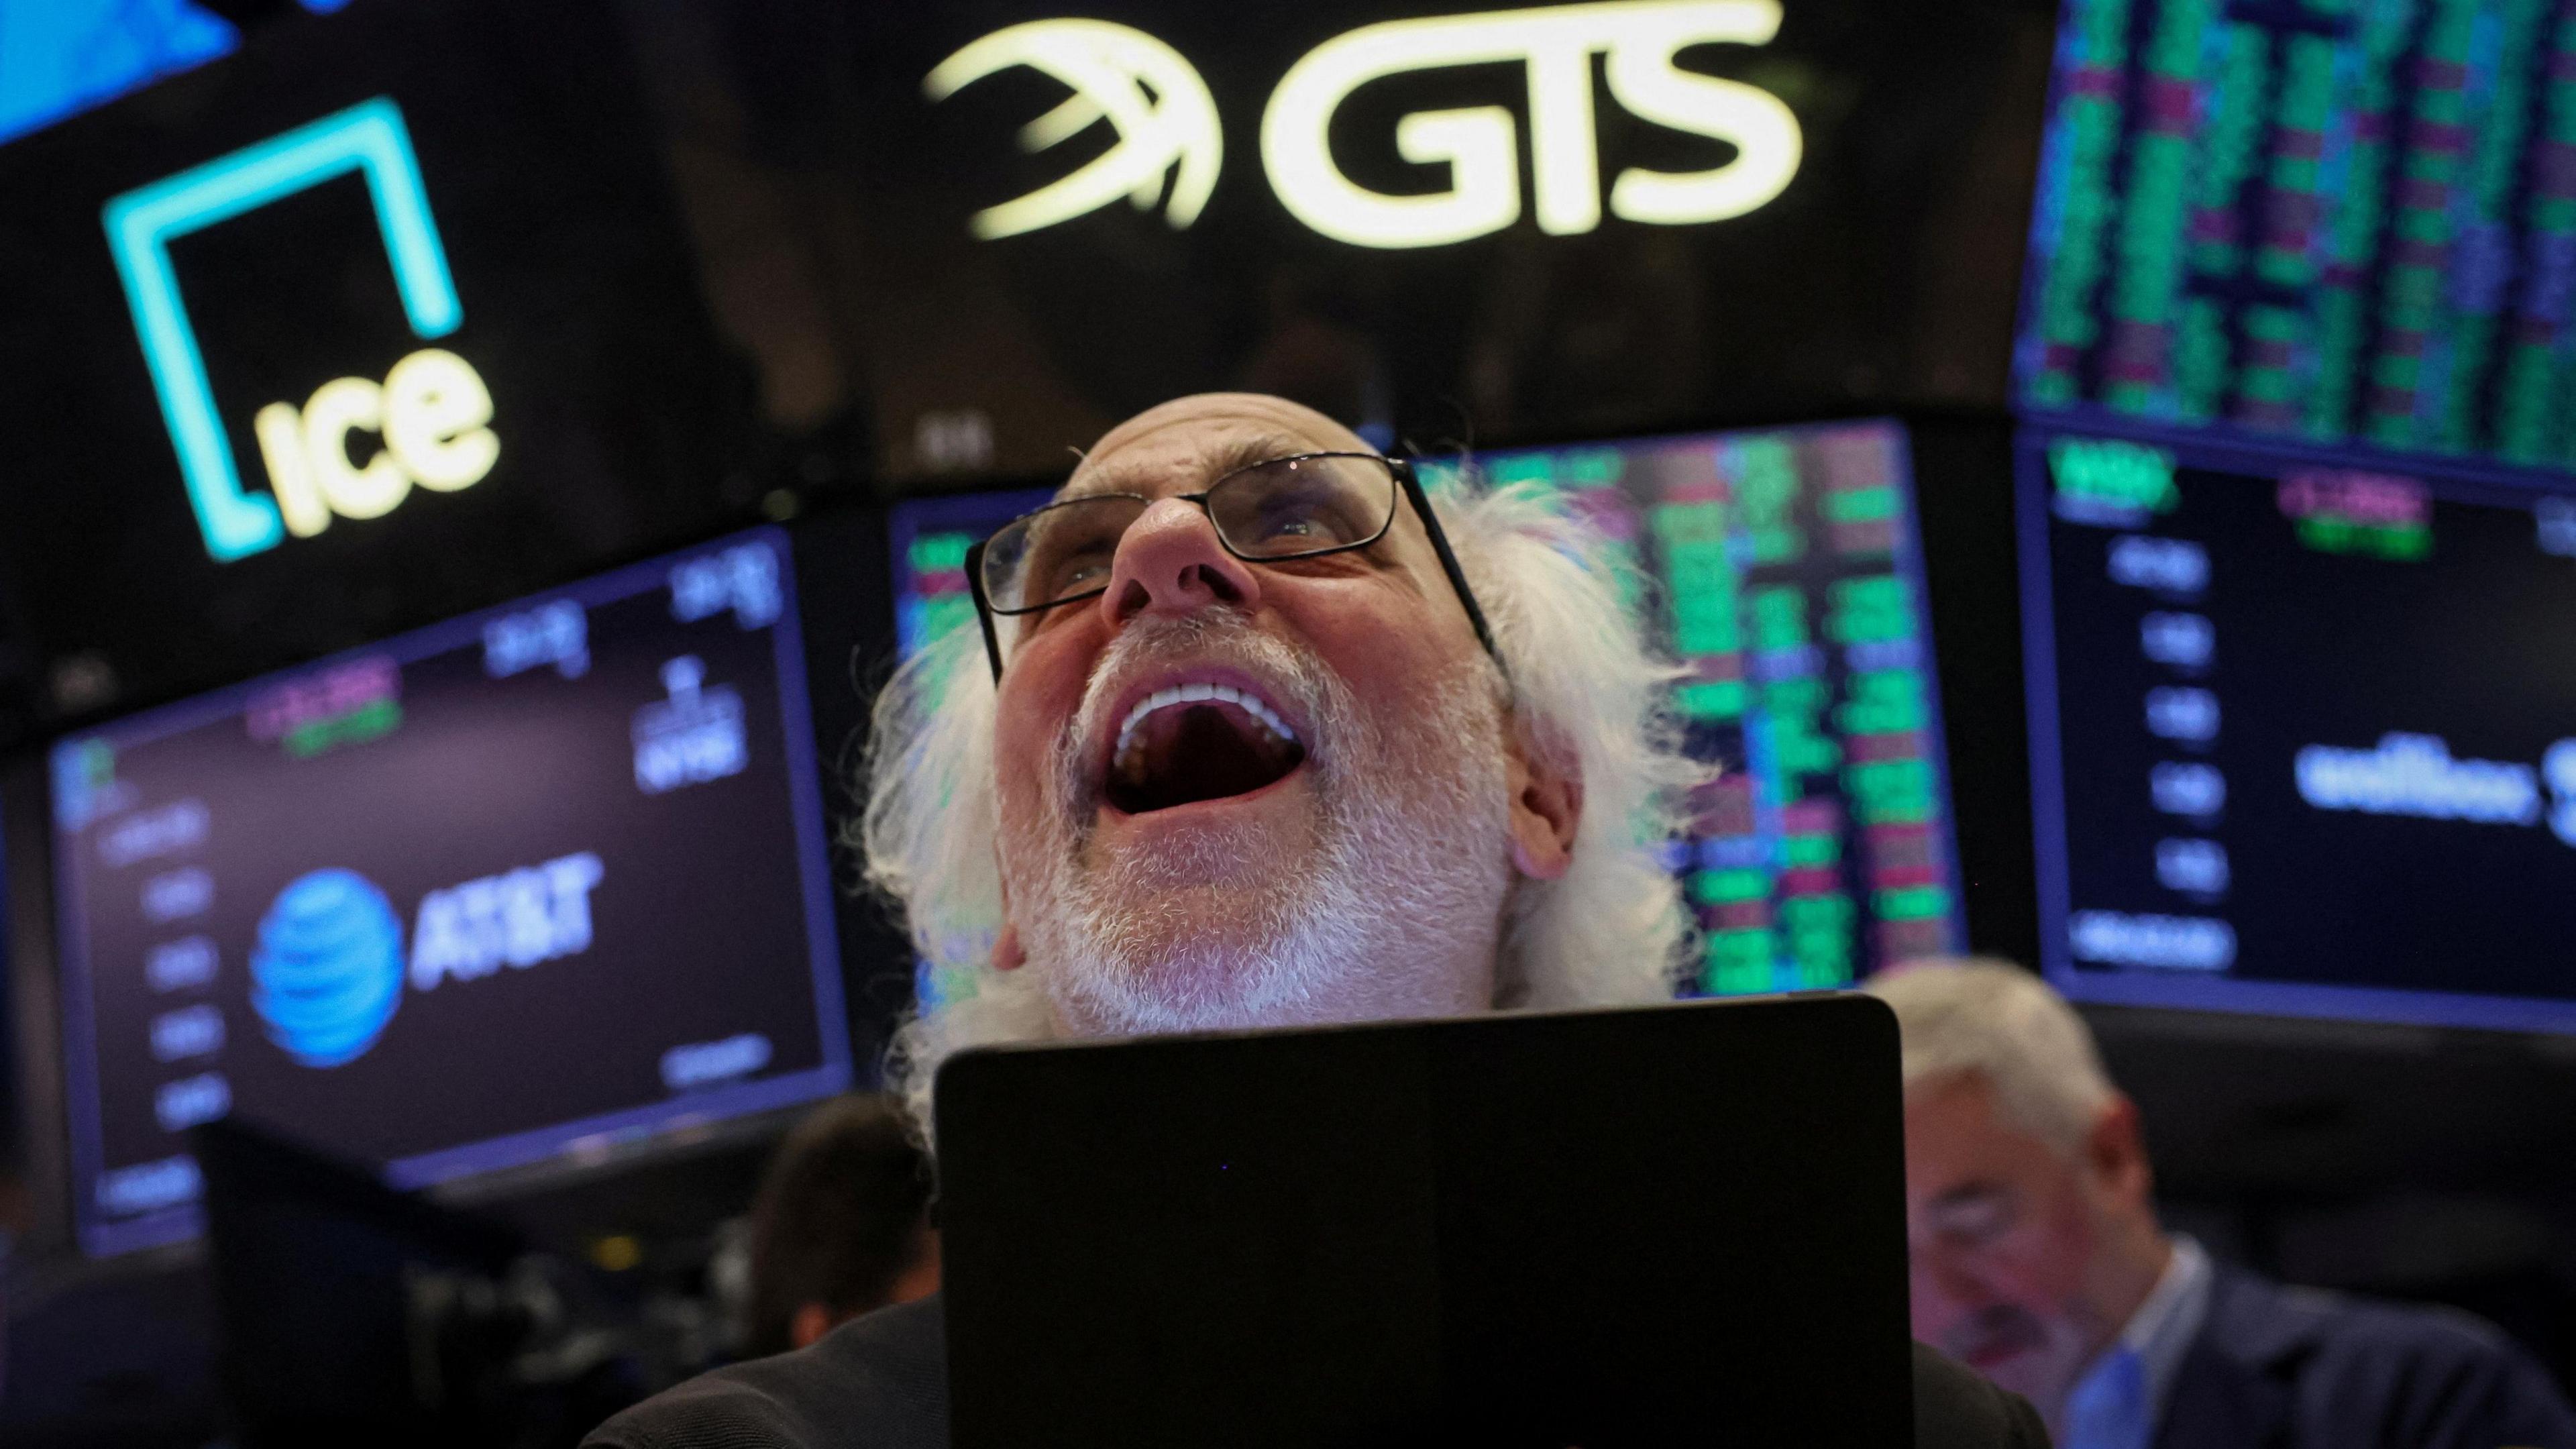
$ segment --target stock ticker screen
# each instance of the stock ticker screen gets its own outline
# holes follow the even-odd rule
[[[2576,514],[2576,480],[2551,489],[2324,464],[2298,453],[2031,430],[2019,440],[2020,506],[2044,966],[2071,995],[2100,1001],[2515,1029],[2576,1030],[2576,979],[2564,966],[2576,905],[2564,886],[2576,840]]]
[[[2576,9],[2546,0],[2067,0],[2045,139],[2016,372],[2024,409],[2222,430],[2244,436],[2545,469],[2576,468]]]
[[[182,1135],[196,1123],[232,1116],[386,1172],[404,1187],[648,1138],[671,1129],[826,1095],[852,1079],[820,805],[786,536],[764,529],[66,738],[51,759],[76,1219],[87,1251],[108,1254],[192,1233],[200,1178]]]
[[[1671,698],[1694,756],[1723,765],[1724,774],[1691,799],[1688,832],[1662,848],[1700,925],[1703,955],[1686,989],[1696,995],[1839,987],[1896,960],[1957,949],[1962,933],[1940,723],[1905,432],[1894,423],[1866,422],[1486,453],[1473,464],[1492,484],[1539,480],[1614,539],[1623,591],[1657,648],[1689,671]],[[1051,495],[1039,491],[924,500],[898,507],[892,531],[901,643],[907,654],[952,628],[976,628],[962,563],[969,544]],[[1436,493],[1454,484],[1457,466],[1423,461],[1424,482]]]

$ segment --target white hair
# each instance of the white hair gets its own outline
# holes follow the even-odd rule
[[[1508,724],[1525,750],[1572,778],[1581,804],[1569,868],[1557,880],[1518,879],[1509,898],[1496,971],[1495,1006],[1543,1008],[1642,1003],[1670,998],[1694,931],[1659,851],[1679,825],[1687,791],[1712,773],[1683,753],[1664,690],[1679,671],[1652,656],[1620,595],[1619,564],[1609,541],[1542,482],[1523,482],[1489,490],[1464,478],[1432,494],[1435,510],[1493,632],[1508,683]],[[888,1053],[888,1080],[926,1131],[934,1072],[948,1054],[974,1044],[1046,1038],[1057,1030],[1043,986],[992,964],[1003,915],[993,751],[995,693],[977,630],[959,627],[901,665],[877,698],[865,766],[866,811],[856,830],[869,881],[899,909],[920,960],[918,1003]]]
[[[2091,1032],[2069,1004],[2036,975],[1999,959],[1967,957],[1919,959],[1873,978],[1862,989],[1886,1002],[1897,1015],[1901,1034],[1904,1084],[1908,1095],[1969,1079],[1985,1083],[2008,1119],[2061,1152],[2074,1155],[2118,1092],[2104,1068]]]

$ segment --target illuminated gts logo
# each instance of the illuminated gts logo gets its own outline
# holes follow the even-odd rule
[[[1065,178],[1011,202],[979,211],[970,222],[975,235],[990,239],[1037,229],[1098,209],[1123,195],[1149,210],[1162,195],[1166,172],[1179,168],[1165,215],[1175,229],[1192,224],[1212,190],[1221,165],[1222,137],[1214,102],[1200,76],[1180,54],[1150,35],[1105,21],[1059,19],[1026,23],[989,34],[956,52],[932,71],[923,84],[932,101],[941,100],[977,80],[1017,65],[1041,70],[1065,84],[1075,94],[1020,130],[1021,145],[1031,152],[1044,150],[1107,118],[1120,136],[1115,147]]]
[[[443,349],[423,348],[395,362],[383,385],[359,377],[325,380],[302,408],[278,401],[259,409],[254,423],[272,493],[245,492],[169,256],[170,242],[353,171],[364,177],[409,326],[423,341],[445,337],[461,324],[462,313],[402,115],[391,99],[380,97],[115,198],[104,209],[105,227],[207,551],[221,563],[273,548],[287,531],[307,537],[327,527],[333,515],[372,519],[396,507],[414,484],[440,490],[462,489],[486,476],[498,455],[489,391],[470,364]],[[386,446],[362,465],[351,462],[350,434],[360,431],[380,434]]]
[[[1674,59],[1683,48],[1710,43],[1767,44],[1782,20],[1779,0],[1614,0],[1372,24],[1336,37],[1297,60],[1272,91],[1261,125],[1261,154],[1271,185],[1288,211],[1317,232],[1352,245],[1400,249],[1458,242],[1506,228],[1522,216],[1518,125],[1504,105],[1413,112],[1397,120],[1394,148],[1405,161],[1447,168],[1448,189],[1418,196],[1381,193],[1354,183],[1334,161],[1329,136],[1335,112],[1360,86],[1389,77],[1459,66],[1519,63],[1525,75],[1536,222],[1544,233],[1577,234],[1598,227],[1603,207],[1591,57],[1602,54],[1610,93],[1629,112],[1667,128],[1733,144],[1738,154],[1715,168],[1678,174],[1628,167],[1608,187],[1608,211],[1629,221],[1680,226],[1724,220],[1760,208],[1787,188],[1803,155],[1802,129],[1783,102],[1756,87],[1679,68]],[[1176,229],[1194,221],[1213,187],[1223,151],[1219,123],[1205,84],[1183,58],[1152,36],[1104,22],[1068,19],[1032,22],[989,34],[946,59],[924,82],[934,101],[1013,64],[1043,70],[1072,88],[1074,96],[1021,129],[1022,146],[1041,151],[1107,118],[1120,138],[1110,150],[1064,179],[973,217],[972,231],[988,239],[1033,230],[1090,212],[1124,195],[1150,209],[1177,167],[1165,216]]]

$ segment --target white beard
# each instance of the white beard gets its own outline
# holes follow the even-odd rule
[[[1393,731],[1366,717],[1348,687],[1312,654],[1226,614],[1131,622],[1105,653],[1053,761],[1043,831],[1018,907],[1030,973],[1043,985],[1060,1027],[1074,1035],[1113,1035],[1443,1015],[1491,1006],[1493,955],[1509,881],[1507,788],[1498,704],[1482,670],[1464,670],[1436,687],[1433,707],[1407,710]],[[1101,786],[1088,774],[1119,685],[1162,659],[1230,663],[1288,696],[1280,700],[1308,722],[1307,758],[1319,811],[1310,842],[1273,842],[1278,858],[1247,863],[1240,842],[1214,837],[1096,861],[1089,847]],[[1210,913],[1222,912],[1223,930],[1207,930]]]

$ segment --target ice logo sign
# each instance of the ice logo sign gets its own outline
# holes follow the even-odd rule
[[[423,347],[395,361],[381,384],[360,376],[323,380],[302,406],[280,400],[259,408],[251,423],[271,485],[269,494],[246,492],[169,253],[172,241],[354,172],[364,178],[407,322],[420,341],[443,339],[462,325],[462,311],[401,111],[389,98],[379,97],[113,198],[104,209],[104,225],[206,550],[222,563],[274,548],[285,534],[317,535],[337,516],[365,520],[392,511],[415,485],[444,492],[467,488],[487,476],[498,455],[490,395],[476,369],[450,350]],[[357,434],[377,434],[384,446],[353,463],[351,446]]]
[[[374,1046],[399,1006],[403,975],[402,924],[382,891],[357,872],[337,868],[312,871],[287,885],[262,919],[250,964],[252,1005],[271,1039],[300,1065],[322,1068],[341,1066]]]
[[[934,102],[999,71],[1019,66],[1040,70],[1071,88],[1073,96],[1020,129],[1020,145],[1032,152],[1045,150],[1106,119],[1118,133],[1115,146],[1068,176],[1013,201],[978,211],[969,224],[974,234],[987,240],[1035,230],[1093,211],[1125,195],[1140,209],[1151,209],[1164,194],[1166,173],[1176,171],[1164,213],[1172,228],[1186,228],[1195,220],[1213,190],[1222,161],[1222,133],[1213,98],[1190,62],[1160,40],[1130,28],[1094,19],[1050,19],[1018,25],[986,35],[947,58],[925,78],[924,89]]]
[[[1757,87],[1680,68],[1680,51],[1707,43],[1768,44],[1782,21],[1778,0],[1617,0],[1383,22],[1340,34],[1296,60],[1271,93],[1260,126],[1260,154],[1272,188],[1287,211],[1319,234],[1359,247],[1412,248],[1456,243],[1508,227],[1523,215],[1519,123],[1506,105],[1412,111],[1396,121],[1394,148],[1406,162],[1448,169],[1447,190],[1414,196],[1382,193],[1356,183],[1335,161],[1330,135],[1342,103],[1366,84],[1455,67],[1519,64],[1525,84],[1534,212],[1540,230],[1554,236],[1592,231],[1605,209],[1596,131],[1593,56],[1603,55],[1610,94],[1624,110],[1654,124],[1733,145],[1736,154],[1714,168],[1676,174],[1629,167],[1610,180],[1608,212],[1640,224],[1687,225],[1721,221],[1761,208],[1786,190],[1803,158],[1803,130],[1785,103]],[[1041,69],[1072,89],[1073,96],[1021,128],[1021,145],[1043,151],[1106,118],[1120,138],[1112,148],[1062,180],[973,216],[969,229],[988,239],[1065,222],[1125,196],[1150,209],[1172,177],[1164,214],[1174,227],[1188,227],[1212,194],[1223,154],[1219,117],[1205,84],[1187,61],[1156,38],[1105,22],[1061,18],[1013,26],[971,42],[929,73],[924,89],[936,101],[1011,65]]]

